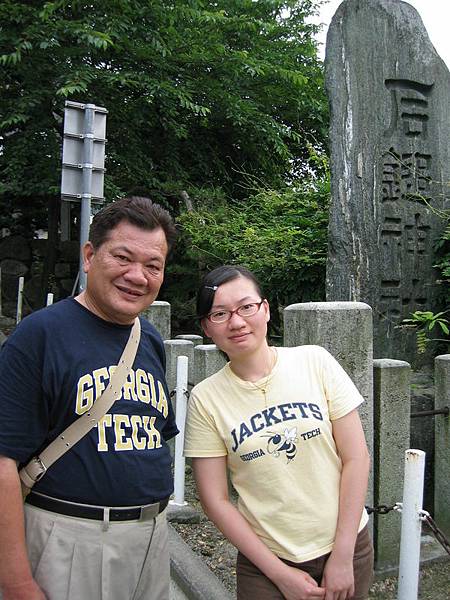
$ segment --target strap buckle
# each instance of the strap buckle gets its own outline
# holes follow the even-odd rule
[[[22,468],[20,472],[21,479],[26,486],[30,488],[44,476],[47,470],[47,468],[39,456],[35,456],[29,461],[27,465]]]

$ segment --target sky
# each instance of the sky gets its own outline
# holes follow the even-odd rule
[[[419,13],[426,28],[431,41],[439,55],[450,69],[450,37],[449,33],[450,17],[450,0],[405,0],[415,8]],[[319,23],[324,23],[322,31],[318,38],[322,45],[320,51],[321,58],[324,58],[326,34],[329,24],[333,16],[342,0],[330,0],[327,4],[322,7],[318,20]]]

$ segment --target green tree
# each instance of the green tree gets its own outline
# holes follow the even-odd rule
[[[279,333],[281,321],[281,309],[294,302],[324,300],[325,265],[327,250],[327,235],[329,188],[329,178],[326,172],[321,178],[293,182],[281,189],[256,189],[243,201],[228,201],[219,196],[204,198],[197,194],[195,202],[196,209],[183,211],[178,219],[182,234],[178,254],[178,260],[170,267],[174,288],[183,289],[180,305],[176,304],[176,289],[171,289],[169,294],[178,318],[176,326],[187,331],[192,330],[192,318],[195,313],[194,295],[203,272],[222,264],[241,264],[251,269],[261,281],[272,308],[271,319],[274,334]]]
[[[0,132],[4,149],[0,158],[1,195],[19,208],[58,192],[62,112],[65,99],[92,101],[109,109],[106,187],[109,197],[134,190],[171,190],[193,185],[225,186],[236,195],[242,172],[253,174],[273,185],[285,179],[293,169],[305,164],[306,152],[303,132],[313,132],[317,139],[323,140],[326,113],[321,70],[312,36],[315,27],[305,22],[317,3],[312,0],[295,1],[253,0],[100,0],[92,4],[77,0],[60,0],[52,2],[6,0],[0,4],[0,62],[3,84],[0,93]]]
[[[0,66],[2,79],[0,102],[0,226],[10,226],[13,213],[15,230],[31,236],[36,228],[47,226],[52,238],[49,247],[57,247],[62,119],[65,100],[86,101],[108,108],[108,136],[105,187],[108,201],[127,193],[148,193],[178,212],[180,191],[192,188],[217,188],[232,197],[244,199],[249,193],[244,184],[249,174],[265,186],[275,187],[294,176],[310,172],[306,136],[313,135],[319,146],[324,146],[327,106],[323,90],[322,67],[317,58],[313,34],[315,27],[306,21],[322,0],[102,0],[87,2],[81,0],[29,1],[4,0],[0,4]],[[44,273],[43,289],[52,270],[55,254],[49,254]]]

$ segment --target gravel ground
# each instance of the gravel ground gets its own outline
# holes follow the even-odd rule
[[[194,508],[198,509],[201,515],[199,523],[188,524],[172,523],[174,528],[195,553],[202,557],[207,565],[223,583],[225,587],[233,593],[235,592],[235,570],[236,550],[203,514],[197,495],[190,468],[187,465],[185,495],[185,500]],[[450,561],[444,561],[421,568],[418,600],[450,600]],[[397,588],[397,578],[393,577],[374,583],[369,596],[371,600],[396,600]]]

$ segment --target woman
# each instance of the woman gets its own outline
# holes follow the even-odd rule
[[[373,549],[367,529],[367,516],[364,507],[369,468],[369,457],[357,409],[363,399],[347,375],[327,351],[317,346],[290,348],[271,348],[266,340],[269,307],[253,274],[243,267],[222,266],[204,277],[197,299],[197,308],[203,330],[228,357],[230,361],[222,370],[198,384],[192,391],[186,428],[185,455],[191,457],[201,502],[206,514],[239,550],[237,562],[237,598],[241,600],[303,600],[321,598],[327,600],[366,599],[371,579],[373,562]],[[228,499],[227,466],[238,497],[237,507]]]

